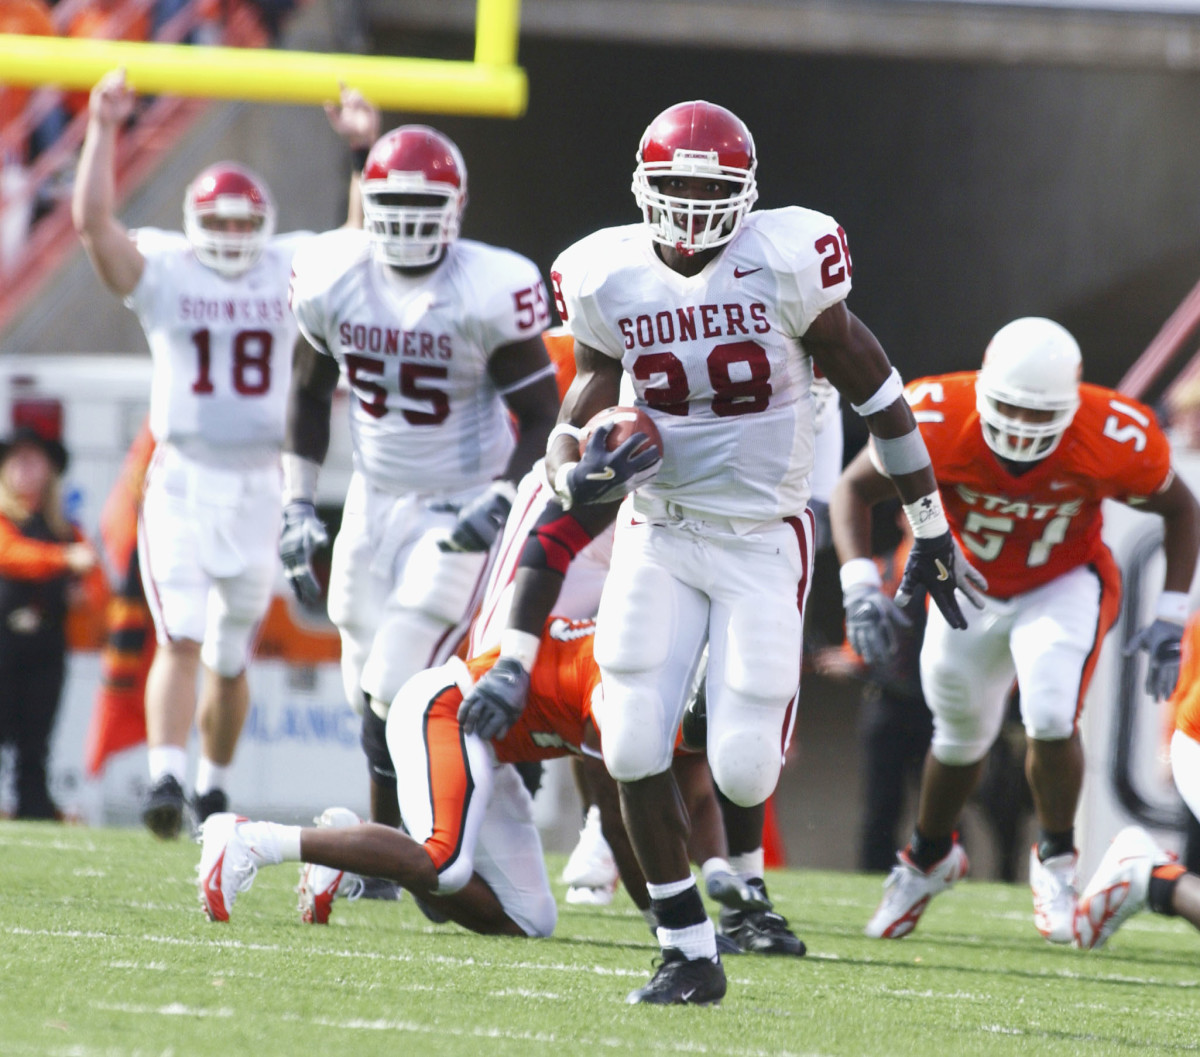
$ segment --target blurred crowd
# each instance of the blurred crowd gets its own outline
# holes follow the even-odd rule
[[[0,274],[12,266],[36,221],[70,198],[74,162],[83,133],[88,92],[32,88],[4,84],[0,74]],[[277,44],[285,17],[297,6],[298,0],[51,0],[0,0],[0,34],[51,36],[111,40],[178,42],[200,45],[232,44],[227,31],[235,16],[248,16],[258,43]]]

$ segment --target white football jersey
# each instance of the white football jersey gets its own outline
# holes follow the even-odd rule
[[[287,303],[292,258],[299,245],[312,238],[311,232],[296,232],[272,237],[255,265],[239,276],[228,278],[199,262],[184,234],[146,228],[133,233],[145,261],[143,275],[124,303],[137,314],[147,337],[154,365],[150,406],[150,428],[157,442],[169,442],[192,454],[215,453],[236,461],[279,451],[282,444],[297,327]]]
[[[417,278],[407,277],[375,260],[366,234],[346,228],[319,236],[295,257],[291,305],[304,335],[316,349],[334,357],[345,373],[354,397],[349,404],[355,467],[377,487],[400,494],[457,492],[490,481],[503,473],[516,441],[509,413],[486,368],[496,348],[540,334],[549,321],[549,306],[540,273],[532,262],[515,252],[464,239],[454,241],[438,268]]]
[[[832,218],[801,207],[750,212],[738,233],[696,277],[684,277],[660,261],[643,224],[604,229],[574,244],[560,255],[552,269],[557,307],[577,340],[621,361],[636,404],[651,414],[663,437],[664,455],[659,473],[638,492],[700,513],[752,522],[800,514],[809,497],[814,425],[811,361],[800,340],[818,314],[847,296],[851,286],[849,255],[844,232]]]

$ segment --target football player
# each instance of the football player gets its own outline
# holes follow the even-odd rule
[[[405,125],[383,135],[368,153],[360,180],[365,231],[345,229],[316,237],[295,259],[291,303],[300,327],[284,450],[284,527],[279,547],[289,580],[300,599],[314,603],[321,596],[311,557],[326,535],[314,505],[317,478],[328,448],[332,395],[342,372],[349,383],[354,470],[332,556],[327,612],[340,633],[342,675],[346,698],[363,719],[362,737],[370,778],[372,820],[398,826],[394,772],[383,733],[391,699],[412,675],[445,662],[461,642],[484,588],[493,543],[509,512],[517,481],[542,452],[559,403],[553,369],[540,336],[550,317],[545,287],[534,263],[514,252],[458,237],[467,198],[467,169],[455,143],[426,125]]]
[[[279,567],[275,544],[280,514],[280,457],[296,327],[286,302],[293,255],[311,233],[275,234],[276,209],[263,179],[238,164],[221,161],[198,174],[185,193],[183,234],[146,228],[130,233],[114,214],[114,170],[118,131],[134,111],[135,95],[120,69],[104,76],[91,92],[87,130],[74,185],[72,209],[76,227],[100,280],[138,314],[153,358],[150,423],[157,449],[146,478],[138,541],[141,571],[159,642],[145,692],[150,785],[143,807],[143,822],[159,838],[175,838],[183,821],[187,738],[195,718],[202,743],[192,808],[200,819],[227,806],[226,779],[249,703],[245,671],[257,627],[267,609]],[[378,114],[354,91],[346,89],[340,106],[328,108],[334,126],[353,148],[374,139]],[[197,670],[203,673],[197,708]]]
[[[652,417],[664,440],[663,465],[618,518],[612,565],[598,612],[596,654],[606,688],[599,714],[606,766],[620,784],[624,813],[651,895],[665,957],[650,984],[631,993],[630,1002],[716,1002],[726,990],[713,930],[688,867],[685,821],[670,768],[673,746],[697,663],[707,642],[708,760],[718,787],[737,805],[759,806],[775,788],[799,682],[803,609],[810,582],[814,519],[806,507],[813,456],[813,362],[878,435],[919,537],[909,563],[910,584],[927,586],[955,625],[966,624],[953,593],[974,574],[958,554],[942,513],[932,468],[903,395],[900,378],[870,331],[846,308],[851,266],[845,232],[832,218],[800,207],[754,212],[757,158],[751,133],[735,114],[705,101],[671,106],[651,122],[641,140],[632,184],[643,222],[601,230],[562,252],[552,269],[557,308],[576,339],[577,377],[565,400],[547,457],[547,472],[566,506],[605,502],[638,487],[640,470],[621,448],[609,453],[597,442],[580,454],[577,429],[602,408],[630,400]]]
[[[228,812],[211,816],[203,826],[199,881],[201,905],[211,921],[227,921],[237,895],[249,888],[259,867],[287,861],[304,861],[300,891],[302,916],[310,923],[326,923],[345,874],[389,878],[414,892],[427,915],[447,917],[476,932],[520,936],[547,936],[555,929],[556,911],[529,795],[512,764],[569,755],[596,757],[599,752],[592,708],[602,692],[599,672],[592,657],[593,623],[556,617],[547,622],[536,661],[526,680],[528,704],[514,722],[466,726],[464,697],[481,677],[511,678],[496,668],[500,647],[464,663],[457,658],[409,679],[390,706],[385,736],[398,776],[398,799],[407,832],[375,823],[361,823],[346,809],[328,809],[317,827],[306,828],[246,820]],[[623,830],[615,796],[605,813],[605,827],[631,896],[653,926],[645,885]],[[721,849],[719,814],[711,784],[688,781],[688,809],[697,821],[697,854],[709,856]]]
[[[1077,899],[1074,823],[1085,766],[1077,722],[1103,640],[1117,617],[1120,573],[1101,537],[1101,501],[1109,497],[1163,517],[1166,572],[1155,618],[1133,641],[1148,653],[1152,691],[1164,698],[1174,687],[1189,588],[1200,543],[1200,513],[1191,492],[1172,469],[1169,446],[1150,409],[1111,390],[1081,383],[1080,348],[1063,326],[1044,318],[1021,318],[1001,327],[986,349],[982,369],[913,381],[906,392],[942,486],[947,517],[962,546],[989,581],[983,616],[954,634],[941,613],[929,612],[920,661],[922,687],[934,720],[933,740],[924,768],[915,830],[886,883],[884,897],[865,930],[871,937],[900,938],[914,929],[931,897],[966,875],[967,857],[953,835],[959,813],[979,779],[985,756],[1001,728],[1009,686],[1016,679],[1027,740],[1026,768],[1040,830],[1029,861],[1035,925],[1051,943],[1072,943]],[[894,626],[909,619],[879,589],[878,571],[869,558],[869,507],[889,493],[888,467],[875,440],[848,467],[834,492],[831,517],[841,568],[848,638],[868,662],[891,652]]]

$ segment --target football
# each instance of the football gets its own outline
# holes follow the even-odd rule
[[[663,449],[661,434],[652,419],[642,409],[626,406],[615,406],[600,411],[587,422],[581,431],[579,443],[581,455],[593,431],[598,427],[609,422],[613,423],[613,428],[608,436],[606,446],[609,451],[613,451],[633,435],[640,432],[647,436],[651,445],[656,448],[661,460]]]

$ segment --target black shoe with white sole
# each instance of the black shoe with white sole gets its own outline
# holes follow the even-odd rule
[[[662,953],[662,960],[654,976],[645,986],[630,993],[627,997],[628,1004],[680,1004],[703,1005],[719,1003],[726,993],[726,978],[719,957],[689,959],[677,948],[665,948]]]

